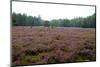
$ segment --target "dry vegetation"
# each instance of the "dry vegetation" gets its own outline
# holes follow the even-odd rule
[[[89,61],[95,61],[96,59],[96,51],[95,34],[95,28],[78,28],[58,27],[54,28],[40,27],[31,27],[33,28],[22,26],[24,27],[20,27],[20,26],[18,27],[13,27],[12,30],[12,63],[15,65],[21,65],[38,64],[42,64],[55,63],[72,62]]]

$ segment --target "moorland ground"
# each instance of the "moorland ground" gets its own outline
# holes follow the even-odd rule
[[[13,26],[12,29],[12,63],[15,65],[20,65],[37,64],[42,64],[55,63],[72,62],[90,61],[95,61],[96,59],[96,43],[95,38],[96,40],[95,33],[95,28],[83,28],[67,27],[57,27],[53,28],[45,27],[37,27],[21,26]]]

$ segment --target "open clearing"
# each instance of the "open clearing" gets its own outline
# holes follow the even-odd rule
[[[26,26],[14,26],[16,27],[12,27],[12,63],[15,65],[19,65],[42,64],[55,63],[72,62],[89,61],[95,61],[96,59],[96,43],[95,38],[96,40],[95,33],[95,28],[83,28],[67,27],[57,27],[53,28],[41,27],[31,27],[33,28]]]

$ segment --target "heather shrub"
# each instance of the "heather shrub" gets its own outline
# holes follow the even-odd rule
[[[13,36],[12,43],[12,62],[14,65],[18,65],[35,64],[40,64],[55,63],[72,62],[89,61],[95,61],[96,59],[96,52],[95,35],[95,29],[85,28],[73,28],[57,27],[50,29],[52,28],[42,27],[41,28],[35,27],[31,27],[33,28],[27,27],[22,26],[24,27],[19,26],[21,27],[14,27],[12,31]]]
[[[47,63],[59,63],[60,62],[59,59],[54,56],[52,56],[48,58]]]
[[[96,57],[95,55],[95,51],[92,51],[88,49],[85,49],[81,50],[77,52],[76,51],[76,55],[75,53],[72,59],[73,62],[78,61],[78,62],[81,61],[95,61]]]
[[[36,55],[37,54],[37,50],[35,48],[33,49],[29,48],[24,50],[25,55]]]

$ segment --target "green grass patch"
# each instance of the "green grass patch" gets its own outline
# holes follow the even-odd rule
[[[37,56],[26,55],[28,56],[24,56],[21,60],[21,64],[28,64],[38,62],[40,60],[40,56],[36,55]]]

